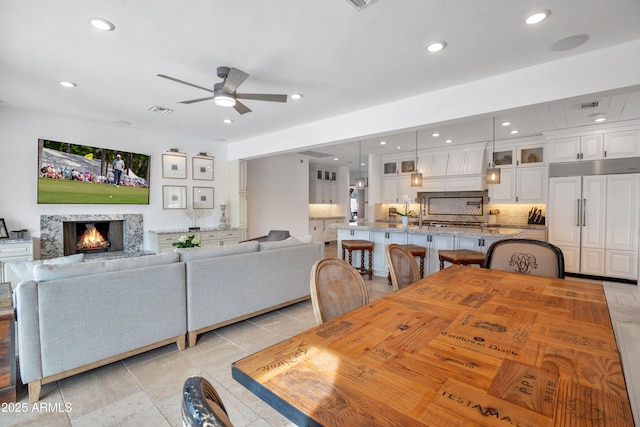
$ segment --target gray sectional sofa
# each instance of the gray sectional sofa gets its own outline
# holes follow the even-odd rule
[[[115,260],[58,264],[36,263],[33,267],[33,276],[15,286],[14,294],[17,314],[18,348],[22,383],[29,384],[29,397],[32,402],[39,400],[41,385],[174,342],[181,351],[185,348],[187,333],[190,345],[195,345],[198,334],[309,298],[309,275],[313,263],[324,256],[324,246],[317,243],[304,243],[296,238],[279,242],[250,242],[211,248],[180,249],[173,253]]]

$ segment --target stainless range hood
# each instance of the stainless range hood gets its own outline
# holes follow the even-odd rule
[[[551,163],[549,166],[549,178],[554,177],[577,176],[600,175],[622,174],[629,173],[640,173],[640,157],[632,158],[610,159],[577,162],[557,163]]]

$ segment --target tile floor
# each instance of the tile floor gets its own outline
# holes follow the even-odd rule
[[[18,405],[13,409],[25,409],[24,412],[0,412],[0,426],[155,426],[180,426],[181,389],[184,379],[191,375],[201,375],[208,379],[218,391],[236,427],[295,426],[231,378],[231,363],[245,356],[315,325],[311,304],[307,301],[204,334],[199,338],[196,346],[179,352],[174,344],[53,383],[43,386],[41,401],[37,405],[29,404],[26,387],[20,386],[18,392]],[[640,291],[637,286],[613,283],[604,283],[612,319],[616,325],[616,331],[633,352],[640,341]],[[373,300],[391,291],[385,278],[376,277],[371,281],[365,280]],[[327,247],[326,256],[335,256],[335,244]],[[632,395],[633,385],[640,387],[639,379],[628,387]],[[630,375],[639,376],[637,367]]]

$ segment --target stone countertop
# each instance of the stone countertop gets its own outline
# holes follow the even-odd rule
[[[350,229],[376,231],[395,232],[400,233],[405,232],[413,234],[429,234],[456,235],[468,237],[489,237],[493,236],[510,237],[516,238],[521,236],[523,232],[521,228],[491,227],[484,226],[472,227],[460,227],[450,226],[446,227],[409,225],[407,229],[403,228],[401,224],[378,222],[360,222],[362,223],[340,224],[331,224],[330,227],[341,229]]]
[[[177,233],[190,234],[203,232],[220,231],[236,231],[240,229],[232,227],[224,230],[221,230],[216,227],[204,227],[197,230],[191,231],[187,229],[160,230],[149,230],[150,233],[159,234],[157,235],[166,234],[172,234]]]
[[[506,228],[523,229],[544,230],[548,227],[544,224],[483,224],[484,227],[491,228]]]
[[[25,243],[32,243],[32,238],[9,238],[7,239],[0,239],[0,245],[5,244]]]
[[[307,219],[312,220],[343,220],[347,217],[343,216],[322,216],[320,217],[310,217]]]

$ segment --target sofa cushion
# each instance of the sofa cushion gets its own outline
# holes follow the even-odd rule
[[[179,258],[178,254],[172,253],[156,255],[91,262],[87,262],[79,264],[55,265],[46,265],[44,264],[34,267],[34,280],[39,281],[59,280],[68,278],[100,274],[105,272],[120,271],[153,266],[179,262]]]
[[[265,251],[275,249],[285,248],[294,246],[305,245],[300,239],[296,238],[290,238],[285,240],[280,241],[260,242],[260,251]]]
[[[310,234],[306,234],[308,235],[305,235],[297,237],[298,240],[305,244],[309,244],[313,242],[312,240],[312,236]]]
[[[183,248],[175,249],[175,252],[180,255],[180,261],[184,262],[199,259],[216,257],[256,252],[258,252],[259,242],[255,241],[242,242],[242,243],[219,246],[194,248]]]
[[[84,260],[84,254],[82,253],[49,259],[28,261],[15,262],[10,265],[12,269],[21,282],[29,281],[34,279],[33,271],[35,266],[43,264],[51,265],[58,264],[82,263]]]

